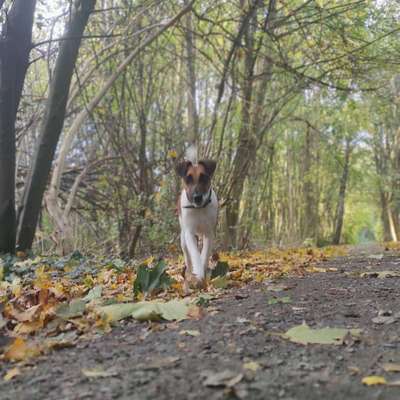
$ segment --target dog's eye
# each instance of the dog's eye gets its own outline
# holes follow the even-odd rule
[[[186,183],[189,184],[193,183],[193,179],[192,175],[187,175],[185,179]]]
[[[202,183],[208,183],[209,177],[209,176],[204,174],[200,174],[199,178],[199,182]]]

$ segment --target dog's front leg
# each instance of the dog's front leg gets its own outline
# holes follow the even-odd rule
[[[201,254],[201,261],[203,268],[206,274],[207,273],[209,261],[209,259],[211,255],[213,243],[213,237],[210,233],[210,235],[204,235],[203,238],[203,246]]]
[[[185,283],[185,292],[189,292],[189,288],[188,284],[192,279],[192,272],[193,268],[192,263],[190,256],[190,255],[186,242],[185,237],[185,233],[182,229],[181,234],[181,247],[183,252],[185,265],[184,277]]]
[[[203,266],[201,256],[198,247],[197,240],[196,236],[192,233],[186,230],[185,235],[185,240],[187,248],[189,253],[192,266],[192,271],[197,279],[202,280],[205,278],[205,272]]]

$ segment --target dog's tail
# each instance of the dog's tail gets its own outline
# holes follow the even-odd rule
[[[198,160],[198,150],[196,144],[193,144],[193,143],[189,145],[185,152],[185,159],[192,162],[193,164],[197,164]]]

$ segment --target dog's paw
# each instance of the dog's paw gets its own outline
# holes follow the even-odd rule
[[[206,279],[200,279],[194,276],[189,277],[191,278],[185,279],[183,287],[185,295],[189,295],[191,294],[193,290],[199,290],[206,289],[207,285]]]

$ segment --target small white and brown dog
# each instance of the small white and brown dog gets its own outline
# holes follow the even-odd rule
[[[203,160],[195,164],[190,161],[182,161],[176,167],[177,174],[182,178],[184,187],[178,200],[178,212],[181,231],[181,246],[184,254],[185,266],[185,290],[194,285],[199,288],[204,287],[209,260],[212,250],[217,221],[218,207],[218,202],[217,197],[210,183],[216,167],[216,162],[212,160]],[[200,238],[202,241],[202,248],[200,252],[198,242]]]

